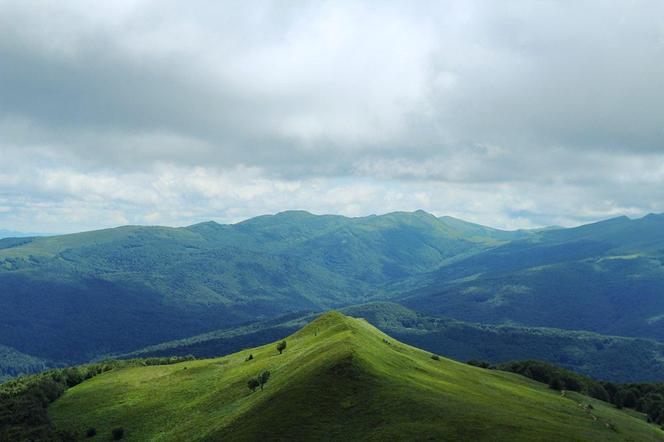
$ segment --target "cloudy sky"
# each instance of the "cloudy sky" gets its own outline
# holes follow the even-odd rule
[[[292,208],[354,216],[420,208],[438,215],[447,214],[498,227],[510,228],[577,224],[622,214],[633,216],[664,211],[664,2],[659,0],[589,1],[319,1],[111,1],[107,2],[0,0],[0,229],[51,232],[67,232],[126,224],[184,225],[211,219],[224,223]]]

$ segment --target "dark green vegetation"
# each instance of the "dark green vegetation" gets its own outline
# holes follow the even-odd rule
[[[377,302],[341,309],[345,314],[366,319],[373,325],[403,342],[453,359],[465,361],[474,359],[487,361],[493,364],[531,358],[549,362],[556,365],[597,378],[621,382],[632,382],[641,381],[656,382],[664,379],[664,345],[650,340],[604,336],[593,333],[544,328],[473,324],[450,319],[431,317],[417,313],[397,304],[381,302]],[[226,330],[221,330],[145,348],[122,357],[143,357],[193,354],[197,357],[212,357],[238,351],[244,348],[262,345],[294,332],[313,318],[314,313],[300,313]]]
[[[344,309],[345,314],[365,318],[372,324],[403,342],[455,359],[464,361],[474,359],[485,360],[495,364],[507,361],[526,359],[538,359],[597,378],[623,382],[664,380],[664,344],[649,340],[601,335],[594,333],[547,328],[500,325],[481,325],[444,318],[431,317],[416,313],[402,306],[389,303],[373,303]]]
[[[184,361],[191,361],[192,357],[171,357],[169,358],[154,358],[139,360],[106,361],[88,365],[51,370],[37,375],[25,376],[0,384],[0,441],[67,441],[78,437],[66,431],[57,431],[52,424],[47,414],[47,406],[61,396],[67,389],[95,376],[108,371],[125,367],[172,364]],[[95,435],[97,431],[93,426],[86,430],[85,434],[91,437]]]
[[[352,440],[595,441],[663,441],[664,433],[656,426],[647,423],[643,414],[619,410],[606,403],[578,394],[563,395],[545,385],[512,373],[477,368],[442,358],[434,360],[429,353],[398,342],[362,320],[350,318],[337,313],[327,313],[288,338],[288,350],[280,355],[275,349],[277,342],[220,358],[162,366],[120,368],[103,373],[69,389],[49,407],[49,415],[57,429],[82,438],[91,426],[97,430],[93,440],[107,440],[113,428],[123,427],[126,440]],[[247,389],[247,382],[268,370],[271,374],[263,391]],[[245,360],[248,353],[255,355],[251,361]]]
[[[263,345],[276,340],[286,335],[293,333],[313,319],[316,315],[311,312],[300,312],[277,317],[273,319],[255,322],[245,326],[240,326],[227,329],[217,330],[187,338],[166,342],[127,353],[114,355],[114,357],[127,358],[162,357],[172,355],[186,355],[191,354],[199,358],[209,358],[236,352],[246,348]]]
[[[12,377],[38,372],[48,369],[49,365],[46,361],[27,355],[26,355],[6,346],[0,345],[0,383]]]

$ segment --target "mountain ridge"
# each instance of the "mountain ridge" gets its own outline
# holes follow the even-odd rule
[[[5,314],[0,326],[0,343],[32,356],[58,364],[82,363],[106,354],[128,353],[145,347],[304,310],[321,311],[374,301],[395,301],[422,313],[476,323],[588,331],[602,334],[664,340],[658,321],[664,316],[664,302],[658,294],[664,289],[664,217],[655,214],[635,220],[621,218],[571,229],[539,230],[507,241],[504,232],[466,222],[443,220],[425,212],[398,212],[377,216],[350,218],[333,215],[316,215],[299,211],[259,217],[231,225],[204,223],[182,228],[130,226],[52,237],[0,240],[0,308]]]
[[[6,320],[0,326],[0,342],[27,354],[68,363],[83,362],[104,352],[128,351],[144,346],[296,310],[330,308],[352,304],[368,296],[385,283],[436,268],[441,260],[463,253],[471,253],[491,246],[493,241],[467,240],[436,221],[432,215],[402,213],[357,219],[306,214],[307,223],[301,220],[302,213],[298,212],[292,222],[293,213],[257,218],[235,225],[201,224],[186,228],[148,227],[129,226],[60,236],[0,242],[0,287],[0,309],[5,312]],[[127,334],[115,332],[128,328],[136,338],[132,341]],[[165,320],[173,325],[165,331],[161,325]],[[64,345],[68,339],[75,339],[76,345]]]

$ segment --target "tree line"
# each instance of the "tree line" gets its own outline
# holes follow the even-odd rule
[[[194,359],[193,356],[175,357],[121,360],[111,360],[73,367],[54,369],[35,375],[29,375],[10,380],[0,385],[0,441],[33,441],[58,442],[73,441],[78,439],[78,435],[56,430],[49,418],[47,411],[48,405],[55,401],[68,389],[101,373],[117,368],[132,366],[163,365],[176,363]],[[113,438],[117,437],[120,433],[114,432]]]
[[[497,369],[517,373],[539,382],[545,383],[551,388],[557,390],[567,390],[579,392],[586,395],[613,404],[617,409],[628,408],[646,414],[648,421],[664,427],[664,383],[620,383],[599,381],[541,361],[528,360],[511,362],[495,366],[481,361],[468,361],[470,365],[491,369]]]

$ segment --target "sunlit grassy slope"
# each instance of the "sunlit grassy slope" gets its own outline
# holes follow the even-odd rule
[[[664,440],[664,433],[638,416],[633,416],[593,400],[591,412],[582,407],[592,400],[578,395],[564,397],[540,384],[510,373],[480,369],[446,359],[434,360],[428,353],[395,341],[364,321],[333,312],[320,317],[287,339],[288,348],[280,356],[273,344],[214,359],[192,361],[174,365],[127,368],[100,375],[69,390],[48,409],[57,428],[73,431],[81,438],[88,426],[97,428],[97,440],[108,440],[113,427],[124,427],[126,440],[144,441],[219,440],[473,440],[510,441],[557,440],[574,441],[624,440],[643,441]],[[250,392],[246,385],[248,379],[267,369],[273,373],[264,391]],[[250,352],[254,360],[244,361]]]

